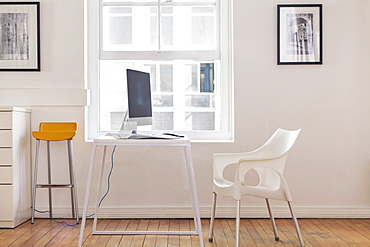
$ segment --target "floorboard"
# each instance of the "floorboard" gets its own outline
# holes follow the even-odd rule
[[[326,247],[355,246],[366,247],[370,246],[370,219],[298,219],[306,247]],[[51,247],[57,246],[62,247],[78,245],[80,225],[71,226],[55,222],[48,219],[36,219],[34,225],[28,221],[13,229],[0,229],[0,246],[25,247],[31,246],[36,247],[46,246]],[[89,218],[86,222],[83,246],[102,246],[115,247],[119,246],[130,247],[199,247],[199,236],[177,235],[91,235],[93,220]],[[240,226],[240,246],[257,247],[292,247],[300,245],[294,225],[291,219],[276,219],[280,241],[275,241],[270,219],[241,219]],[[195,231],[194,219],[100,219],[97,225],[97,230],[157,230],[164,231],[168,230]],[[205,247],[235,247],[235,219],[216,219],[213,238],[213,242],[208,241],[210,219],[202,219],[203,240]],[[69,224],[74,223],[70,220]]]

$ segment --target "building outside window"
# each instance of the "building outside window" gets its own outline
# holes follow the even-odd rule
[[[151,0],[147,1],[97,0],[95,4],[88,0],[87,45],[87,76],[88,86],[91,92],[91,104],[88,108],[88,137],[93,138],[100,134],[119,130],[123,118],[127,109],[126,80],[126,69],[134,69],[150,73],[153,110],[153,124],[149,126],[139,126],[138,131],[162,132],[167,131],[187,134],[193,140],[232,140],[232,58],[231,5],[230,1],[212,0],[193,1],[189,0]]]

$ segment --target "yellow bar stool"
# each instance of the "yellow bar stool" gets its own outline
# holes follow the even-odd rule
[[[74,159],[72,143],[73,138],[76,134],[77,130],[77,123],[73,122],[41,122],[39,126],[39,131],[33,131],[32,134],[36,141],[36,149],[34,175],[32,195],[32,214],[31,223],[34,223],[35,210],[36,196],[36,189],[41,188],[48,188],[49,198],[49,214],[51,219],[53,218],[52,213],[52,188],[70,188],[71,192],[72,214],[72,218],[76,218],[76,223],[79,223],[78,209],[78,205],[76,187],[75,178]],[[70,180],[68,184],[53,184],[51,180],[51,166],[50,143],[50,142],[54,141],[67,141],[68,152],[69,168],[69,180]],[[46,141],[47,145],[47,150],[48,184],[37,184],[38,167],[39,153],[40,141]]]

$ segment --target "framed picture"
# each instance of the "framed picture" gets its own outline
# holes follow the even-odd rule
[[[278,5],[277,14],[278,30],[277,45],[278,43],[277,52],[277,64],[280,65],[303,64],[323,64],[322,29],[322,4],[287,4],[285,5]]]
[[[40,3],[38,2],[0,2],[0,71],[40,71]]]

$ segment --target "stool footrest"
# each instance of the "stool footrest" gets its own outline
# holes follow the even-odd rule
[[[72,184],[36,184],[36,188],[71,188],[75,186]]]

